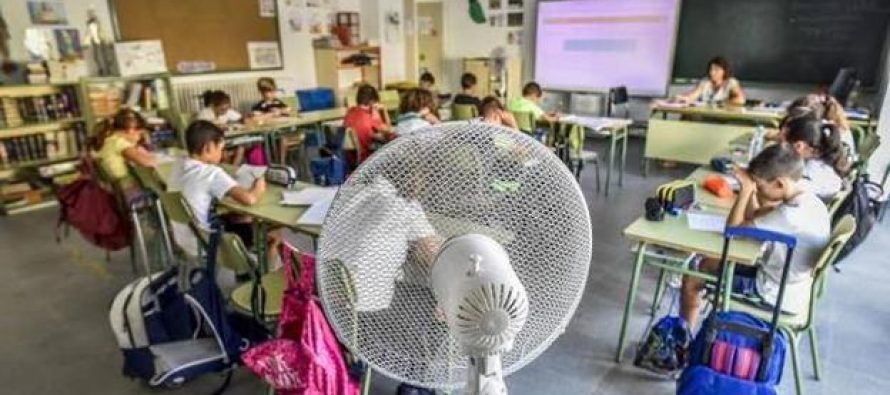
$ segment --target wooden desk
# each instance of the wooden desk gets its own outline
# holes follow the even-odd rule
[[[584,138],[588,129],[595,135],[609,137],[610,141],[609,154],[605,191],[605,195],[608,195],[611,182],[611,176],[614,166],[616,145],[621,141],[621,158],[619,163],[620,169],[618,176],[618,185],[623,187],[623,177],[626,167],[627,142],[629,126],[633,123],[628,119],[597,117],[592,117],[573,115],[566,115],[560,118],[559,123],[569,127],[568,138],[572,145],[580,152],[583,147]]]
[[[723,237],[720,233],[693,230],[688,227],[686,213],[676,216],[666,215],[663,221],[653,222],[640,217],[624,229],[624,235],[637,243],[636,256],[620,329],[616,361],[620,363],[626,340],[626,332],[632,306],[635,299],[642,269],[647,265],[661,269],[652,304],[652,315],[657,308],[667,272],[671,272],[698,277],[712,281],[717,280],[715,276],[697,271],[687,267],[688,261],[686,254],[696,253],[709,258],[720,258],[722,253]],[[722,299],[728,303],[730,296],[734,264],[754,265],[761,252],[761,244],[755,241],[743,240],[735,240],[729,247],[725,284],[729,284],[723,291],[726,297]],[[701,180],[712,172],[701,167],[691,174],[688,178],[696,181],[696,202],[716,210],[728,211],[732,203],[731,199],[720,199],[701,188]],[[668,249],[681,254],[673,254],[657,251],[661,249]]]

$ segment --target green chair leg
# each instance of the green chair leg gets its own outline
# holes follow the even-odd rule
[[[667,276],[667,272],[663,269],[661,269],[660,272],[659,278],[658,278],[652,303],[650,315],[653,317],[655,316],[660,306],[665,288],[664,284]]]
[[[789,340],[790,348],[791,348],[792,364],[794,376],[796,393],[798,395],[803,395],[803,384],[800,366],[799,355],[799,342],[800,338],[792,331],[784,330]]]
[[[368,366],[363,376],[362,381],[362,395],[368,395],[370,392],[371,380],[372,370],[370,366]]]
[[[819,356],[818,351],[818,343],[816,337],[816,330],[814,326],[811,326],[808,331],[808,335],[810,343],[811,355],[814,373],[815,380],[821,380],[821,369]]]
[[[624,309],[623,317],[620,329],[618,348],[615,357],[616,363],[620,364],[625,344],[627,332],[627,325],[629,320],[632,307],[636,294],[640,276],[645,258],[646,248],[646,244],[641,244],[638,251],[633,270],[630,284],[628,290],[627,297]]]

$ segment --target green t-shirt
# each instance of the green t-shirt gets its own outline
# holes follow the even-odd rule
[[[101,149],[98,153],[100,164],[108,175],[118,182],[124,182],[129,181],[129,170],[127,166],[126,158],[123,155],[123,151],[136,145],[136,144],[118,133],[114,133],[106,138]]]
[[[524,97],[520,97],[514,99],[510,101],[507,107],[508,111],[515,112],[528,112],[532,113],[535,121],[541,118],[544,112],[537,103],[531,100]]]

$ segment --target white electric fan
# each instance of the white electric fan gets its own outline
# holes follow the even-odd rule
[[[579,302],[587,279],[592,247],[591,225],[586,204],[575,178],[549,149],[524,134],[489,124],[460,122],[426,128],[390,142],[358,168],[337,193],[326,218],[319,243],[318,288],[326,314],[341,342],[378,372],[416,386],[449,390],[465,386],[467,394],[506,394],[504,376],[518,370],[542,353],[564,330]]]

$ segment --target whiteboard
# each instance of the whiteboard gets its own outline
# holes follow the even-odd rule
[[[605,91],[614,86],[626,86],[630,94],[640,96],[665,96],[670,78],[679,14],[679,0],[571,0],[561,1],[539,2],[538,9],[535,48],[535,80],[546,89],[577,91]]]

